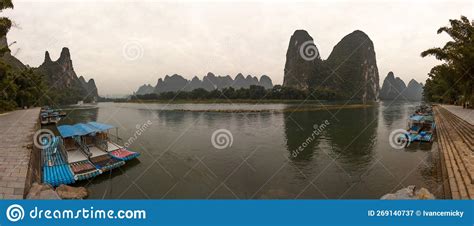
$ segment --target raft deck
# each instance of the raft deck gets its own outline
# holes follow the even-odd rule
[[[107,148],[99,148],[96,145],[106,141],[99,138],[98,134],[104,134],[104,131],[114,127],[110,125],[94,122],[90,122],[86,124],[82,123],[74,125],[63,125],[58,127],[61,137],[54,137],[53,141],[49,147],[43,149],[42,154],[43,181],[53,186],[57,186],[61,184],[70,184],[79,180],[83,180],[91,178],[113,169],[117,168],[125,164],[125,161],[138,157],[139,153],[133,152],[128,150],[124,147],[107,140]],[[65,143],[72,140],[76,144],[67,150],[62,143],[64,138]],[[92,138],[99,139],[97,143],[85,141]]]

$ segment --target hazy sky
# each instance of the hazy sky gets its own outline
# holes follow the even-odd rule
[[[381,84],[388,72],[392,71],[407,83],[412,78],[424,83],[431,68],[439,62],[432,58],[420,58],[420,52],[431,47],[440,46],[448,40],[447,34],[437,35],[436,30],[441,26],[448,25],[448,20],[464,15],[473,20],[473,1],[306,1],[296,3],[292,1],[261,1],[257,2],[243,1],[182,1],[178,2],[150,1],[83,1],[63,0],[50,1],[14,0],[15,9],[4,11],[17,25],[8,35],[9,43],[17,41],[10,49],[24,63],[37,68],[44,60],[44,51],[48,50],[53,60],[58,58],[62,47],[69,47],[76,73],[95,80],[101,95],[129,94],[146,82],[155,85],[158,78],[176,73],[190,79],[195,75],[201,78],[209,71],[219,75],[229,75],[233,77],[238,73],[270,76],[275,84],[282,84],[285,57],[290,37],[295,29],[305,29],[313,37],[323,59],[327,58],[335,45],[346,35],[357,29],[366,32],[374,43]]]

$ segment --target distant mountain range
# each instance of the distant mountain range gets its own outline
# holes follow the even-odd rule
[[[266,89],[271,89],[273,86],[272,80],[266,75],[262,75],[259,80],[256,76],[247,75],[245,78],[240,72],[233,80],[229,75],[225,76],[217,76],[210,72],[200,80],[196,75],[190,80],[185,79],[180,75],[175,74],[171,76],[166,75],[163,79],[159,78],[157,83],[154,87],[150,84],[146,84],[139,87],[135,94],[136,95],[141,95],[153,93],[157,93],[183,91],[191,91],[200,88],[210,91],[215,90],[221,90],[225,88],[231,87],[235,89],[248,88],[252,85],[262,86]]]
[[[366,101],[377,101],[379,92],[379,76],[376,61],[376,57],[373,43],[368,36],[364,32],[357,30],[345,36],[333,49],[327,60],[322,60],[316,45],[313,40],[306,30],[296,30],[293,34],[290,39],[286,56],[286,62],[284,72],[284,79],[283,86],[290,87],[302,90],[312,90],[321,91],[334,94],[334,98],[339,99],[350,99]]]
[[[335,46],[328,59],[322,61],[311,36],[305,30],[298,30],[291,36],[286,58],[283,86],[304,90],[320,88],[333,91],[341,98],[356,99],[367,101],[380,99],[385,100],[413,100],[418,101],[422,99],[423,85],[412,79],[406,86],[403,80],[395,76],[393,72],[389,72],[380,90],[378,83],[379,79],[373,43],[366,34],[361,31],[356,31],[346,36]],[[58,99],[63,103],[74,103],[80,100],[93,101],[99,97],[94,78],[86,81],[83,76],[78,77],[74,70],[69,49],[63,48],[59,57],[56,61],[52,61],[47,50],[44,61],[38,68],[31,68],[36,72],[43,75],[49,87],[54,88],[54,93],[63,96]],[[140,95],[152,93],[160,93],[172,91],[190,91],[200,88],[210,91],[231,87],[235,89],[248,88],[252,85],[261,86],[270,90],[273,86],[272,80],[267,75],[262,75],[259,80],[256,76],[238,74],[233,78],[229,76],[217,76],[210,72],[201,79],[196,76],[188,80],[177,74],[158,79],[157,85],[146,84],[139,87],[135,94]],[[29,68],[9,52],[2,56],[3,60],[16,69],[23,70]],[[301,50],[302,46],[309,41],[316,52],[315,58],[304,58]],[[7,38],[3,36],[0,40],[0,46],[7,46]]]
[[[389,72],[387,76],[384,80],[380,94],[380,100],[403,100],[418,101],[422,100],[423,85],[412,78],[407,86],[403,80],[395,76],[393,72]]]

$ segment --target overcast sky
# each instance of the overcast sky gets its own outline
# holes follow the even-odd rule
[[[265,74],[271,77],[275,84],[282,84],[285,57],[290,37],[296,29],[305,29],[313,37],[323,59],[327,58],[335,45],[346,35],[355,30],[363,30],[374,42],[381,84],[390,70],[407,82],[412,78],[424,83],[431,68],[439,62],[432,58],[420,58],[420,52],[428,48],[443,45],[449,38],[445,34],[437,36],[436,31],[440,26],[448,25],[448,20],[464,15],[473,20],[473,1],[320,1],[316,2],[272,1],[249,2],[229,1],[222,2],[196,1],[169,2],[157,1],[89,1],[58,0],[54,1],[14,0],[15,8],[4,13],[18,25],[8,33],[9,43],[17,41],[10,49],[22,62],[33,67],[39,66],[44,61],[44,51],[48,50],[53,60],[58,58],[62,47],[69,47],[76,74],[95,79],[100,95],[129,94],[145,83],[156,84],[158,78],[177,73],[189,79],[196,75],[201,79],[208,71],[220,75],[230,75],[234,77],[238,72],[259,76]]]

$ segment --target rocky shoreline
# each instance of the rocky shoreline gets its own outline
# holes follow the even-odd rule
[[[419,188],[419,189],[414,185],[410,185],[409,187],[403,188],[399,190],[394,193],[389,193],[385,195],[380,198],[382,200],[421,200],[432,199],[436,199],[434,195],[427,189],[423,187]]]
[[[32,185],[27,195],[26,194],[26,199],[45,200],[71,199],[82,199],[87,198],[89,192],[88,192],[86,188],[82,187],[76,187],[65,185],[61,185],[54,189],[51,185],[47,184],[41,184],[36,182],[32,184]]]

